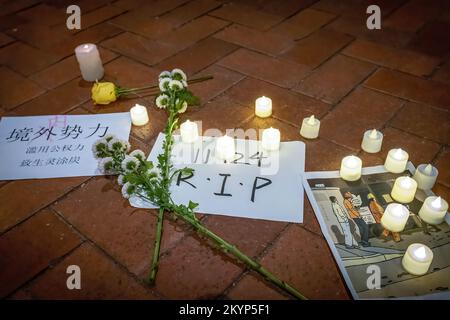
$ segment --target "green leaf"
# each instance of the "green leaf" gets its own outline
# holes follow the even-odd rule
[[[199,204],[192,201],[189,201],[188,208],[191,210],[193,210],[198,207]]]

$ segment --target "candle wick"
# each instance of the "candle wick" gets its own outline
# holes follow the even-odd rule
[[[311,115],[309,119],[308,120],[308,124],[310,125],[314,125],[315,123],[315,119],[314,115]]]
[[[401,148],[399,148],[395,151],[394,156],[394,158],[398,159],[396,160],[400,160],[402,159],[402,155],[403,151]]]
[[[440,196],[438,197],[434,200],[431,202],[431,206],[436,209],[440,209],[442,206],[442,200]]]
[[[431,164],[428,164],[424,169],[424,171],[423,169],[424,174],[428,175],[432,175],[433,168]]]
[[[421,259],[423,259],[427,256],[426,255],[425,247],[422,246],[420,247],[414,251],[414,255],[418,258]]]
[[[376,129],[373,129],[370,134],[370,138],[373,139],[377,139],[378,136],[377,131]]]

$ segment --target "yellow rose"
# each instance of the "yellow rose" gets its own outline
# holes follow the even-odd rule
[[[105,105],[110,103],[116,101],[117,98],[116,93],[116,87],[114,83],[110,82],[96,82],[93,86],[91,91],[92,95],[92,100],[93,100],[95,104],[100,104]]]

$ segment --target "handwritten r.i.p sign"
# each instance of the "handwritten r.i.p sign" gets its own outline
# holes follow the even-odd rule
[[[187,204],[190,200],[199,203],[198,212],[269,220],[295,222],[303,222],[303,190],[301,178],[304,168],[304,144],[300,142],[283,142],[279,151],[270,153],[262,149],[258,141],[236,139],[236,157],[228,161],[216,159],[214,155],[215,137],[200,137],[199,141],[193,144],[184,144],[180,141],[179,136],[175,136],[175,143],[172,159],[177,169],[188,166],[194,169],[194,173],[190,175],[180,175],[175,178],[171,190],[175,202]],[[154,161],[160,151],[164,136],[160,134],[148,159]],[[137,198],[131,198],[131,204],[138,207],[155,207]]]

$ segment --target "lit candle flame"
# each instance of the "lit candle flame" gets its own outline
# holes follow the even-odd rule
[[[378,135],[377,130],[375,129],[373,129],[370,133],[369,137],[372,139],[377,139]]]
[[[404,151],[400,148],[396,149],[396,150],[393,155],[394,158],[398,160],[402,160],[403,159],[403,155]]]
[[[90,46],[86,44],[82,47],[85,49],[88,49],[89,47]]]
[[[424,168],[423,173],[430,176],[431,176],[433,171],[433,168],[431,164],[429,164]]]
[[[405,178],[400,181],[400,186],[403,188],[407,189],[411,188],[412,184],[411,178],[407,176],[408,177],[403,177]]]
[[[401,218],[403,215],[403,210],[402,205],[398,204],[394,206],[393,205],[392,211],[392,215],[394,215],[396,217]]]
[[[441,209],[442,207],[442,200],[440,196],[438,197],[434,200],[431,202],[431,206],[435,209]]]
[[[346,161],[346,166],[350,168],[356,168],[358,166],[358,162],[356,157],[352,155],[352,156],[349,157]]]
[[[420,259],[422,259],[426,258],[426,251],[424,246],[420,246],[420,247],[413,251],[414,256]]]
[[[310,125],[314,125],[315,123],[315,119],[314,115],[311,115],[308,120],[307,123]]]

